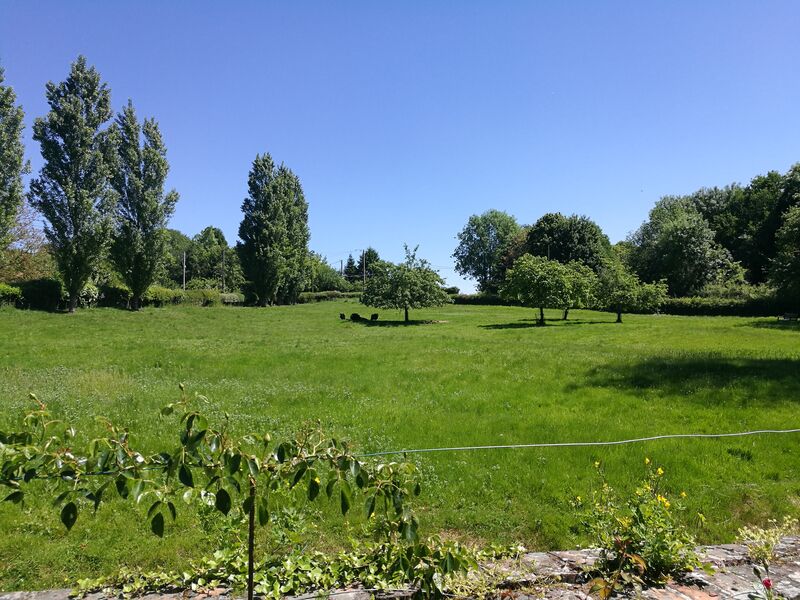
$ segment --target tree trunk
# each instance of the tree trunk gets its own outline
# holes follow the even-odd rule
[[[617,318],[616,323],[622,323],[622,312],[623,311],[619,310],[617,312]]]
[[[70,313],[74,313],[77,307],[78,301],[78,294],[70,294],[68,309],[69,314]]]
[[[565,320],[565,322],[568,318],[569,308],[565,308],[563,314],[563,320]]]
[[[409,318],[408,307],[405,307],[404,310],[404,317],[405,323],[407,323],[409,322]]]
[[[539,324],[542,326],[546,325],[545,324],[545,319],[543,310],[543,306],[539,308],[540,313]]]
[[[131,310],[134,311],[138,311],[140,307],[140,299],[138,296],[134,296],[131,300]]]

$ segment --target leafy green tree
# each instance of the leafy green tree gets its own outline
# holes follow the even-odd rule
[[[594,271],[584,264],[578,261],[572,261],[566,265],[567,272],[566,273],[568,285],[568,303],[564,306],[563,319],[567,321],[569,310],[573,308],[579,309],[589,307],[594,303],[597,284],[597,276]]]
[[[165,249],[164,254],[164,263],[162,273],[162,282],[177,287],[182,287],[183,283],[183,277],[184,255],[189,256],[192,240],[187,235],[177,230],[167,228],[164,232]]]
[[[587,217],[575,215],[565,216],[560,213],[548,213],[541,217],[529,230],[526,243],[526,252],[535,256],[543,256],[565,264],[572,261],[578,261],[588,266],[595,272],[599,272],[603,260],[611,254],[611,246],[608,238],[597,224]]]
[[[145,119],[143,125],[139,124],[132,104],[130,100],[109,130],[107,159],[110,173],[110,184],[116,195],[116,207],[114,213],[115,230],[111,250],[111,258],[123,281],[131,289],[131,309],[137,310],[146,291],[154,281],[163,264],[166,246],[166,225],[173,212],[179,197],[175,189],[165,194],[164,187],[169,168],[166,156],[166,149],[157,123],[152,119]]]
[[[730,270],[732,259],[729,252],[717,243],[708,223],[688,198],[674,197],[663,197],[650,212],[649,219],[628,239],[632,244],[629,260],[635,272],[646,281],[666,280],[671,294],[677,296],[691,295],[698,292],[707,284],[717,279],[720,272]]]
[[[24,196],[22,176],[27,171],[28,166],[24,159],[24,146],[22,141],[23,121],[24,114],[21,106],[16,105],[16,96],[12,87],[3,85],[4,79],[4,70],[0,67],[0,251],[4,250],[10,241],[11,230],[14,226],[17,214],[21,207]]]
[[[491,209],[480,215],[472,215],[464,228],[458,235],[459,244],[452,256],[456,259],[456,271],[462,275],[477,280],[479,291],[493,293],[498,290],[504,276],[503,259],[509,245],[521,229],[514,217],[502,211]]]
[[[191,282],[191,287],[198,288],[213,288],[222,291],[238,291],[245,282],[237,252],[229,246],[223,232],[218,228],[209,226],[193,237],[187,252],[187,285]]]
[[[518,301],[524,306],[539,308],[539,325],[545,325],[544,308],[557,308],[564,309],[572,304],[570,284],[571,273],[569,268],[555,260],[549,260],[544,257],[525,254],[516,261],[513,266],[507,273],[505,283],[501,291],[502,295],[509,299]]]
[[[644,284],[619,261],[610,259],[605,261],[598,277],[596,297],[597,307],[602,310],[608,310],[617,314],[616,323],[622,323],[622,313],[627,312],[651,311],[657,309],[667,298],[667,286],[664,282],[648,283]]]
[[[789,209],[785,215],[783,224],[776,234],[776,244],[777,250],[776,255],[772,262],[770,274],[770,281],[786,298],[800,303],[800,204]]]
[[[404,311],[404,322],[409,323],[409,310],[443,305],[452,301],[443,287],[445,281],[432,269],[427,261],[416,257],[417,246],[411,251],[406,244],[405,249],[406,257],[404,263],[396,264],[384,261],[379,261],[373,265],[373,276],[368,279],[361,298],[361,303],[373,307],[387,309],[398,309]]]
[[[248,196],[242,204],[243,218],[239,230],[240,242],[236,245],[245,276],[251,281],[259,305],[264,306],[279,303],[294,303],[304,286],[307,275],[308,234],[308,208],[299,179],[285,166],[276,167],[270,155],[257,155],[253,163],[248,180]]]
[[[380,259],[378,252],[373,247],[369,247],[364,251],[362,252],[357,265],[357,270],[358,276],[364,279],[367,279],[371,277],[373,273],[373,265],[379,261]]]
[[[309,252],[309,259],[308,263],[310,272],[306,291],[318,292],[319,291],[348,291],[350,286],[345,278],[334,268],[329,264],[324,257],[315,252]]]
[[[74,313],[80,294],[107,248],[111,229],[110,215],[113,203],[107,180],[107,168],[104,160],[101,128],[112,116],[109,90],[93,67],[89,67],[81,55],[73,65],[66,80],[58,84],[50,82],[45,88],[50,111],[46,117],[36,119],[33,130],[33,139],[40,143],[44,164],[38,177],[30,182],[30,199],[32,206],[47,219],[45,232],[69,297],[69,311]]]

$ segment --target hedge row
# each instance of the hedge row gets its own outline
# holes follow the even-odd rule
[[[69,297],[61,282],[56,279],[38,279],[20,282],[12,286],[0,283],[0,304],[14,304],[22,308],[26,308],[51,311],[65,308]],[[212,306],[222,304],[236,305],[244,303],[244,295],[235,293],[223,294],[213,289],[196,289],[190,290],[172,289],[160,286],[151,286],[141,301],[144,306],[160,307],[169,305],[186,304],[204,306]],[[130,291],[127,287],[118,285],[104,285],[99,288],[90,283],[84,289],[80,298],[81,307],[101,306],[125,308],[129,306],[130,298]]]
[[[747,317],[774,316],[789,312],[795,313],[800,312],[800,306],[771,295],[763,295],[758,297],[738,298],[710,297],[698,297],[668,298],[658,311],[662,314],[708,316],[742,316]],[[451,296],[455,304],[509,306],[519,304],[492,294],[460,294]]]
[[[299,304],[324,301],[349,299],[353,298],[357,299],[362,295],[361,292],[350,292],[328,291],[323,291],[319,292],[302,292],[297,299]]]
[[[758,317],[775,316],[789,312],[797,313],[800,306],[785,300],[770,296],[765,297],[741,299],[734,298],[700,297],[669,298],[659,311],[665,314],[680,315],[715,316],[731,316]]]

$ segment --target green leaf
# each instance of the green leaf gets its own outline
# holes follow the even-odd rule
[[[316,473],[312,472],[309,480],[308,495],[308,499],[313,502],[317,497],[320,491],[320,480]]]
[[[23,481],[26,483],[30,482],[30,481],[36,477],[36,470],[34,469],[30,469],[26,470],[23,477]]]
[[[158,510],[162,503],[160,500],[156,500],[151,506],[148,510],[147,514],[147,518],[151,518],[155,512],[157,510]]]
[[[421,487],[419,483],[420,482],[417,482],[414,487],[413,492],[415,496],[419,496],[421,492]]]
[[[269,516],[267,500],[266,498],[263,498],[258,506],[258,521],[260,526],[265,526],[269,520]]]
[[[375,510],[376,497],[373,493],[372,495],[368,496],[365,503],[365,514],[368,519],[372,516]]]
[[[77,519],[78,515],[78,508],[74,502],[70,502],[63,506],[61,511],[60,516],[61,521],[67,529],[67,530],[71,530]]]
[[[225,515],[227,515],[231,508],[231,498],[227,491],[223,488],[221,488],[216,492],[215,503],[215,508],[221,512]]]
[[[348,485],[343,480],[340,492],[340,505],[342,514],[346,515],[350,508],[351,504],[351,493]]]
[[[161,410],[160,412],[162,416],[167,416],[172,414],[174,410],[174,407],[171,403],[170,405],[164,406]]]
[[[24,492],[17,490],[8,495],[4,500],[12,503],[17,504],[21,503],[24,497]]]
[[[259,464],[255,458],[249,458],[247,461],[248,469],[252,477],[257,477],[259,473]]]
[[[300,480],[306,472],[308,468],[307,463],[303,462],[298,467],[294,474],[292,482],[290,487],[294,487]]]
[[[249,496],[242,502],[242,509],[243,513],[249,515],[251,511],[254,507],[255,501],[254,497]]]
[[[336,478],[331,478],[328,482],[326,486],[326,494],[329,499],[332,497],[333,490],[337,480]]]
[[[176,508],[173,502],[169,501],[167,504],[168,508],[169,511],[173,521],[177,520],[176,519]]]
[[[119,496],[124,499],[127,499],[129,494],[127,479],[121,475],[116,478],[115,483],[116,488]]]
[[[228,458],[228,465],[227,463],[229,473],[232,475],[238,472],[240,468],[242,456],[237,452]]]
[[[184,486],[189,487],[194,487],[193,479],[191,471],[187,465],[182,464],[179,470],[179,480]]]
[[[164,529],[164,518],[162,513],[158,512],[152,519],[150,523],[150,527],[152,532],[159,537],[163,537]]]
[[[136,480],[131,490],[132,498],[138,503],[142,497],[145,483],[144,480],[138,479],[140,480]]]

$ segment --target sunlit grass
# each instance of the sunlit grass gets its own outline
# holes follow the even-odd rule
[[[72,316],[0,309],[0,427],[12,425],[29,405],[28,392],[35,392],[54,412],[90,432],[98,414],[130,428],[136,443],[150,450],[171,447],[174,424],[157,416],[159,407],[177,398],[179,382],[209,398],[209,411],[228,414],[235,429],[288,433],[311,419],[351,441],[362,451],[449,446],[616,439],[668,433],[800,427],[800,329],[769,320],[626,315],[623,325],[614,324],[614,315],[576,310],[565,324],[552,310],[547,328],[534,327],[534,311],[519,308],[455,306],[411,313],[412,319],[443,321],[409,326],[381,326],[381,321],[402,319],[402,315],[383,311],[378,326],[339,321],[339,312],[370,311],[354,304],[323,303],[266,309],[224,308],[148,309],[136,314],[110,309],[84,310]],[[613,485],[625,490],[641,478],[645,455],[664,467],[672,492],[686,491],[692,511],[705,513],[708,524],[696,534],[703,541],[729,541],[741,524],[799,510],[800,495],[800,435],[717,440],[667,441],[622,447],[483,451],[414,456],[425,477],[420,509],[424,532],[488,541],[522,542],[531,547],[568,547],[581,541],[569,500],[577,494],[586,496],[594,480],[593,461],[601,460]],[[52,587],[82,576],[109,572],[121,565],[182,567],[190,557],[207,553],[212,537],[188,511],[162,541],[149,535],[143,521],[126,505],[107,505],[96,518],[84,514],[69,535],[62,530],[56,512],[44,500],[24,507],[0,505],[0,589]],[[325,508],[320,532],[326,544],[337,544],[343,525]]]

